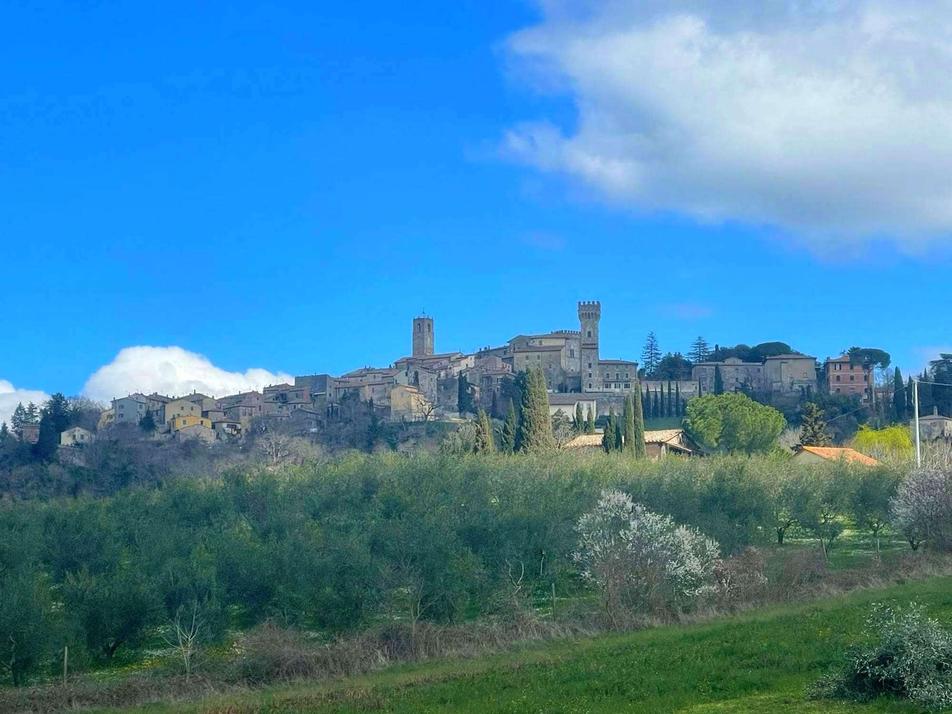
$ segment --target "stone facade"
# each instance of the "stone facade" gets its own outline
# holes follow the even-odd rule
[[[434,323],[432,318],[427,316],[421,316],[413,319],[412,346],[412,357],[425,357],[434,355],[435,338],[434,331]]]

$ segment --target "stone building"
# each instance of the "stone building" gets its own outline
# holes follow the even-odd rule
[[[692,379],[698,383],[702,394],[714,394],[716,375],[719,369],[724,392],[744,391],[762,393],[766,390],[766,368],[762,362],[744,362],[738,358],[732,357],[722,361],[710,361],[696,363],[692,369]]]
[[[794,354],[782,354],[766,357],[764,364],[764,377],[766,390],[774,394],[804,394],[808,395],[817,389],[817,365],[816,358],[810,355]]]
[[[90,431],[84,428],[76,426],[65,430],[60,434],[60,446],[67,447],[76,447],[83,446],[94,441],[95,435]]]
[[[140,422],[150,410],[150,403],[149,398],[140,393],[135,393],[125,397],[114,399],[112,403],[113,419],[113,424],[127,424],[138,425]]]
[[[937,442],[947,444],[952,444],[952,418],[939,415],[937,407],[933,407],[933,415],[924,416],[920,416],[919,425],[920,440],[924,443],[929,442]],[[909,423],[914,435],[915,425],[915,421]]]

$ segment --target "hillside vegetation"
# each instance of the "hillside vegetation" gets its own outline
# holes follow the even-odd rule
[[[952,625],[952,578],[945,577],[791,607],[776,607],[757,614],[732,617],[706,624],[667,627],[634,633],[535,647],[507,655],[460,662],[444,662],[404,668],[320,686],[305,685],[213,699],[192,706],[158,707],[149,711],[249,714],[260,712],[351,713],[377,711],[392,713],[453,712],[474,714],[488,712],[564,712],[568,713],[663,712],[719,713],[728,712],[917,712],[916,708],[887,698],[865,705],[807,700],[807,689],[816,678],[841,661],[844,648],[858,638],[864,617],[873,601],[920,601],[932,615]]]

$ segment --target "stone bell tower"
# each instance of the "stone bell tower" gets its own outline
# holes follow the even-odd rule
[[[413,319],[412,344],[412,357],[422,357],[434,355],[434,326],[433,319],[428,316],[420,316]]]
[[[599,337],[600,301],[582,301],[577,304],[581,330],[580,353],[580,371],[582,391],[587,392],[601,391],[602,381],[598,370],[599,364]]]

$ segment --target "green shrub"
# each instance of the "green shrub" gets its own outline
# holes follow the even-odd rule
[[[847,664],[839,671],[821,680],[814,688],[814,696],[865,702],[883,696],[889,696],[907,699],[929,709],[938,710],[952,707],[952,633],[940,626],[939,622],[926,616],[923,607],[913,603],[906,610],[885,604],[875,604],[866,624],[866,642],[849,651]]]

